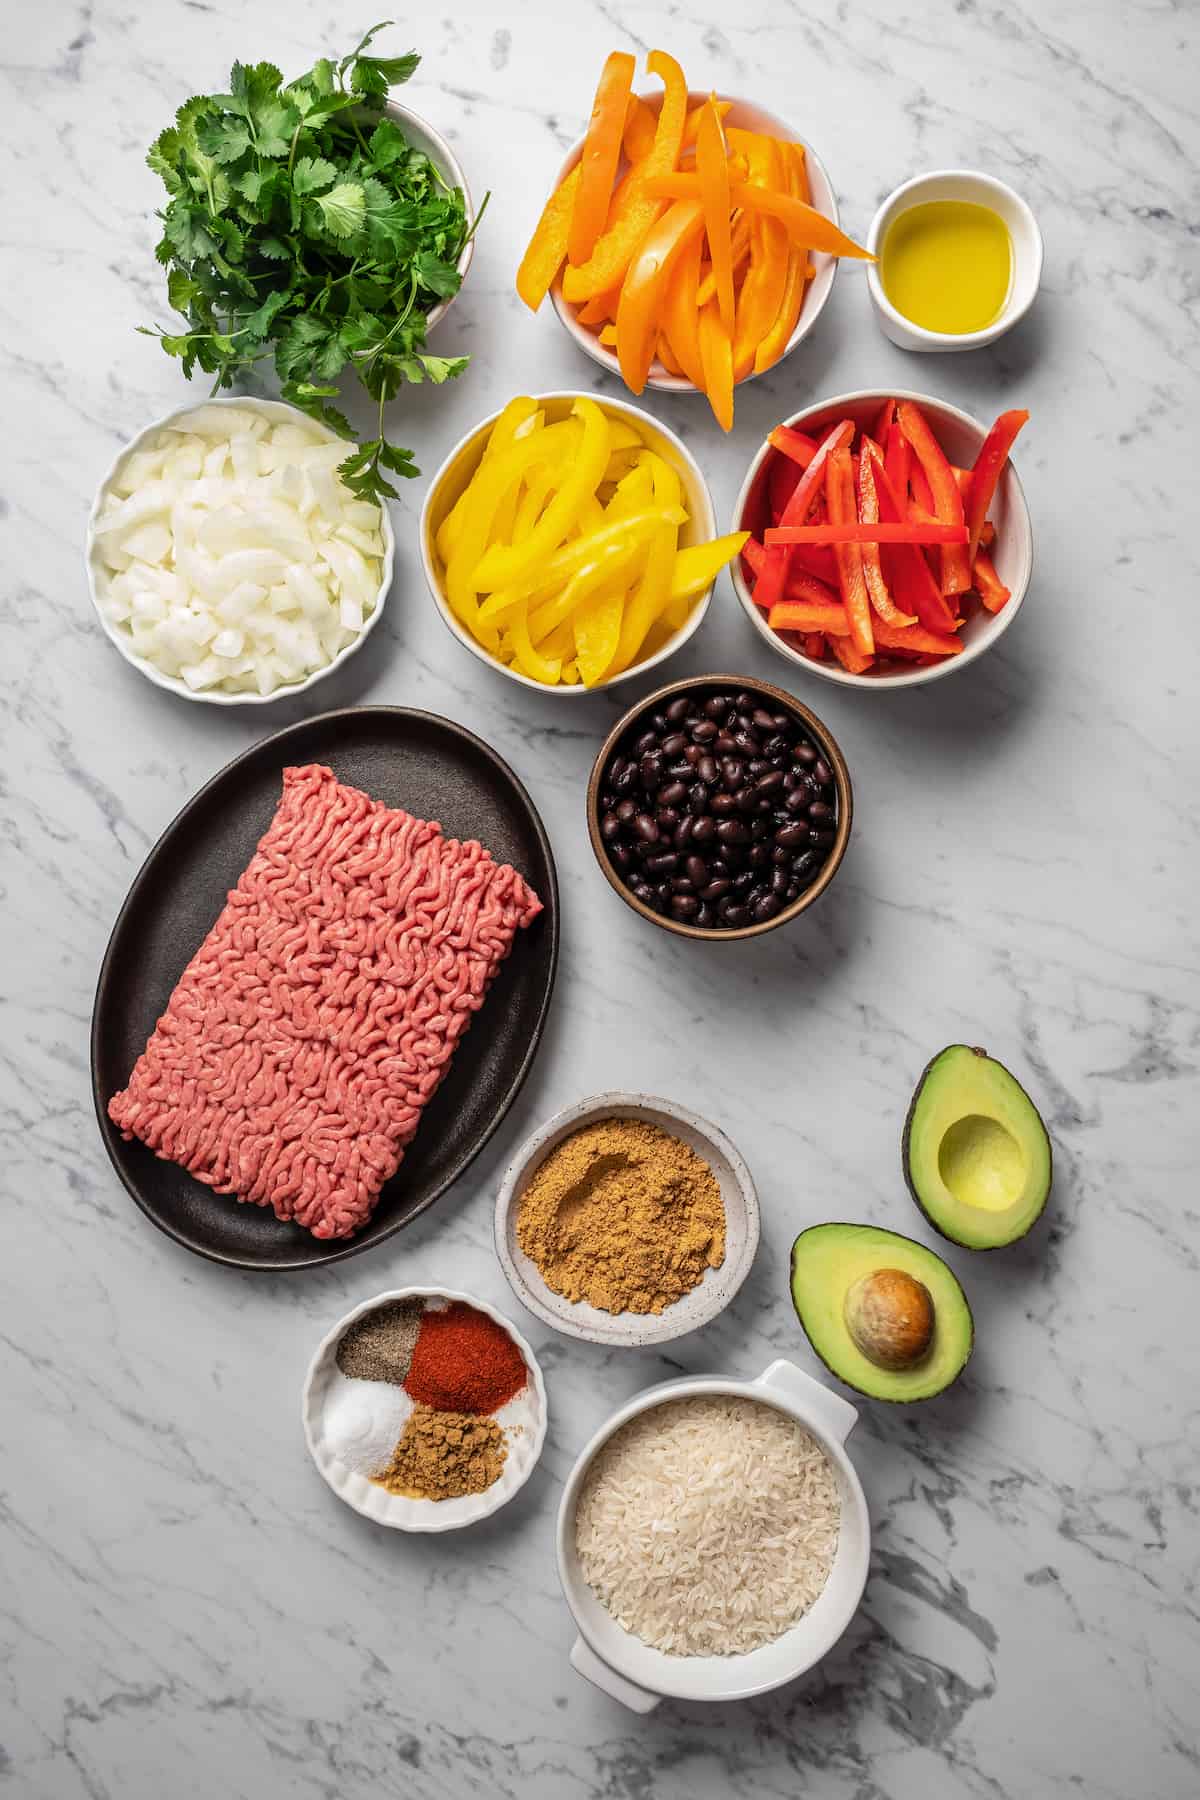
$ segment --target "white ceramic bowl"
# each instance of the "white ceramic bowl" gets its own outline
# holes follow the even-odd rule
[[[520,1302],[540,1320],[566,1335],[607,1346],[644,1347],[670,1341],[709,1322],[728,1306],[749,1273],[759,1241],[759,1212],[756,1191],[748,1167],[726,1136],[710,1122],[669,1100],[619,1091],[592,1097],[560,1111],[523,1144],[506,1171],[496,1202],[494,1225],[497,1254],[507,1279]],[[548,1286],[534,1262],[519,1248],[516,1228],[519,1197],[540,1165],[559,1142],[587,1124],[614,1117],[647,1121],[689,1145],[711,1168],[720,1185],[726,1220],[726,1253],[721,1268],[706,1270],[703,1281],[659,1314],[609,1313],[584,1302],[571,1302]]]
[[[891,664],[888,670],[853,674],[832,661],[814,661],[785,642],[768,624],[765,615],[753,602],[740,557],[731,566],[731,579],[742,609],[759,636],[781,657],[806,672],[841,686],[878,691],[922,685],[951,676],[976,661],[997,643],[1013,622],[1026,596],[1032,572],[1032,525],[1022,486],[1010,459],[1001,477],[989,513],[996,526],[996,540],[991,553],[1000,579],[1011,591],[1011,597],[998,614],[981,609],[962,626],[963,651],[924,668]],[[844,417],[868,425],[888,397],[916,402],[926,414],[945,453],[954,465],[972,465],[989,430],[961,409],[919,393],[898,389],[848,393],[808,408],[786,420],[786,424],[819,437]],[[752,461],[734,507],[735,528],[759,530],[769,458],[777,454],[766,441]]]
[[[649,1712],[666,1696],[695,1701],[725,1701],[747,1698],[790,1682],[812,1668],[838,1641],[858,1609],[869,1569],[870,1523],[863,1487],[843,1445],[859,1416],[855,1408],[788,1361],[773,1362],[754,1382],[692,1376],[658,1385],[637,1396],[612,1415],[580,1453],[565,1484],[557,1521],[557,1549],[560,1581],[579,1633],[569,1657],[575,1670],[634,1711]],[[825,1589],[801,1620],[773,1642],[749,1653],[704,1657],[673,1656],[649,1646],[621,1626],[588,1585],[581,1570],[575,1542],[575,1513],[583,1483],[598,1451],[628,1420],[665,1402],[705,1395],[744,1397],[772,1405],[807,1429],[823,1448],[834,1470],[842,1507],[839,1544]]]
[[[724,124],[804,145],[812,205],[835,224],[840,225],[837,201],[824,165],[813,148],[778,117],[749,101],[718,93],[717,98],[732,103]],[[809,255],[816,272],[807,286],[796,327],[774,369],[811,333],[831,291],[840,259],[814,250]],[[577,309],[563,297],[560,275],[551,288],[550,297],[558,319],[583,352],[621,381],[620,364],[614,350],[600,343],[598,333],[578,322]],[[673,375],[656,359],[652,365],[646,386],[661,392],[696,395],[699,391],[686,377]],[[584,141],[582,137],[570,150],[554,181],[557,188],[581,158]],[[656,115],[661,110],[662,91],[640,96]],[[707,91],[689,91],[689,109],[710,97]],[[756,379],[753,372],[743,380]],[[621,163],[619,174],[628,166]]]
[[[444,593],[442,564],[436,548],[436,532],[478,467],[487,436],[500,415],[498,410],[466,434],[452,449],[431,482],[422,511],[419,532],[421,558],[427,584],[442,621],[453,636],[486,667],[541,695],[578,699],[644,674],[664,662],[686,644],[698,629],[710,604],[714,583],[694,599],[686,621],[653,655],[642,659],[618,675],[587,689],[581,684],[547,686],[497,661],[464,627],[451,610]],[[596,400],[605,413],[630,421],[653,449],[669,462],[681,478],[689,519],[680,532],[680,547],[707,541],[718,535],[711,495],[698,463],[678,437],[649,414],[623,400],[588,393],[582,397]],[[556,391],[533,396],[551,423],[567,418],[579,391]]]
[[[269,695],[190,689],[183,680],[167,675],[136,653],[127,633],[106,618],[100,606],[95,582],[99,573],[95,528],[103,498],[124,457],[142,448],[159,431],[202,407],[227,406],[245,412],[256,412],[278,423],[294,422],[332,442],[343,443],[335,434],[289,404],[246,396],[223,396],[192,402],[151,423],[117,453],[102,479],[88,518],[85,543],[85,562],[91,599],[103,631],[125,660],[155,685],[186,700],[221,706],[265,705],[293,697],[315,686],[355,654],[378,622],[391,587],[395,548],[394,534],[386,504],[380,506],[381,531],[384,547],[382,578],[376,603],[360,630],[332,661],[300,680],[283,684]],[[353,446],[345,443],[347,456]]]
[[[456,186],[462,190],[468,227],[473,226],[476,217],[470,190],[462,167],[447,141],[423,118],[396,102],[388,101],[386,114],[403,129],[411,144],[425,154],[452,188]],[[450,309],[457,295],[453,295],[433,308],[427,316],[427,332],[433,330]],[[474,255],[475,239],[472,232],[458,259],[457,268],[464,281]]]
[[[981,205],[1000,215],[1008,228],[1012,242],[1013,268],[1008,298],[998,317],[989,325],[975,332],[954,334],[932,331],[915,324],[893,306],[884,290],[878,262],[867,265],[868,285],[879,326],[889,339],[903,349],[921,352],[953,352],[978,348],[993,342],[1027,314],[1039,288],[1043,259],[1043,243],[1039,227],[1029,206],[1010,186],[992,176],[966,170],[941,170],[913,178],[893,191],[878,209],[868,233],[867,248],[879,256],[888,228],[900,214],[919,204],[956,200]]]
[[[542,1372],[528,1343],[511,1321],[480,1297],[460,1291],[421,1287],[409,1287],[377,1294],[345,1315],[322,1340],[311,1362],[302,1392],[302,1419],[307,1446],[318,1471],[340,1499],[357,1512],[381,1525],[412,1532],[441,1532],[470,1525],[496,1512],[524,1486],[541,1456],[546,1431],[547,1404]],[[324,1410],[333,1382],[345,1380],[336,1364],[336,1350],[342,1336],[353,1322],[384,1304],[405,1299],[438,1300],[464,1302],[497,1322],[517,1346],[529,1371],[527,1388],[497,1414],[503,1425],[506,1413],[527,1397],[528,1421],[519,1432],[510,1432],[505,1463],[499,1478],[485,1492],[439,1501],[394,1495],[342,1461],[327,1440],[323,1426]]]

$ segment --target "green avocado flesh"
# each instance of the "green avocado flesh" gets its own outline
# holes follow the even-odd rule
[[[953,1382],[969,1359],[973,1343],[973,1321],[968,1303],[956,1276],[933,1250],[901,1235],[867,1225],[828,1223],[804,1230],[793,1244],[791,1268],[792,1295],[797,1315],[816,1354],[838,1379],[873,1399],[910,1403],[937,1395]],[[881,1367],[864,1353],[851,1334],[846,1315],[847,1297],[862,1279],[886,1270],[910,1276],[927,1290],[933,1307],[933,1339],[921,1359],[902,1369]]]
[[[957,1044],[942,1051],[928,1066],[916,1090],[905,1125],[902,1150],[905,1177],[914,1200],[939,1234],[967,1248],[990,1249],[1007,1245],[1026,1235],[1041,1213],[1050,1193],[1052,1170],[1050,1143],[1043,1121],[1027,1094],[1005,1067],[981,1051]]]

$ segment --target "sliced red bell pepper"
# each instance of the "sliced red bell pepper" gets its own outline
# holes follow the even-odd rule
[[[899,545],[884,547],[881,558],[890,591],[899,606],[916,614],[920,623],[927,628],[947,633],[955,629],[955,616],[920,549],[910,546]],[[868,444],[868,453],[875,464],[876,488],[882,520],[895,523],[907,518],[907,504],[892,484],[888,470],[877,451]],[[901,437],[898,427],[892,426],[892,439]]]
[[[803,472],[799,464],[782,455],[770,458],[767,486],[768,501],[773,521],[781,516]]]
[[[998,482],[1017,435],[1029,419],[1029,413],[1022,408],[1003,412],[996,420],[982,445],[973,467],[964,509],[969,533],[969,556],[973,559],[978,548],[984,521]]]
[[[825,660],[826,644],[824,633],[810,633],[805,636],[803,646],[804,654],[814,660]]]
[[[636,63],[632,54],[612,51],[606,59],[597,88],[580,162],[581,176],[574,203],[568,237],[568,254],[571,264],[580,265],[587,261],[605,225],[621,150]]]
[[[881,446],[885,444],[888,431],[894,420],[895,406],[895,401],[889,397],[884,402],[869,435]]]
[[[962,498],[947,458],[921,409],[910,401],[900,401],[897,407],[898,422],[928,480],[933,502],[932,511],[938,519],[949,525],[964,525],[964,511]],[[953,595],[966,591],[971,585],[970,559],[965,540],[947,543],[941,553],[941,588],[944,595]]]
[[[832,517],[823,525],[773,527],[766,530],[763,538],[768,549],[777,545],[813,544],[818,545],[860,545],[870,542],[885,544],[966,546],[966,525],[948,525],[940,522],[924,523],[911,520],[902,524],[884,523],[863,524],[856,519],[836,520]],[[853,470],[848,462],[847,468],[852,478]]]
[[[873,666],[875,659],[874,654],[862,654],[851,638],[827,635],[825,642],[836,658],[848,672],[855,674],[863,674]]]
[[[1000,580],[990,555],[982,548],[977,551],[973,565],[974,585],[986,609],[993,613],[999,612],[1011,597],[1011,591]]]
[[[830,519],[826,525],[814,527],[784,527],[783,531],[810,530],[822,533],[835,532],[835,551],[841,592],[855,646],[862,655],[873,654],[874,642],[869,595],[863,570],[861,542],[857,535],[862,529],[855,516],[855,500],[850,449],[844,445],[829,453],[825,496]],[[774,534],[767,532],[766,540],[769,546]],[[865,528],[878,531],[880,526]]]
[[[777,425],[770,433],[768,439],[771,446],[805,470],[817,452],[818,445],[816,440],[807,434],[785,424]]]
[[[916,623],[916,615],[905,613],[894,605],[882,568],[879,541],[864,542],[862,553],[864,574],[873,607],[880,618],[900,628]],[[859,520],[865,524],[878,524],[880,517],[879,501],[874,475],[875,461],[872,452],[879,456],[878,448],[871,439],[864,439],[856,472],[856,483]]]
[[[850,624],[845,607],[839,603],[824,604],[785,600],[772,608],[768,616],[768,623],[773,630],[790,630],[800,632],[817,631],[837,636],[850,636]]]
[[[888,429],[886,441],[882,446],[884,452],[886,471],[901,505],[900,518],[905,517],[908,497],[912,459],[908,442],[893,417]]]
[[[742,548],[741,555],[744,562],[752,575],[757,578],[762,572],[766,564],[766,555],[763,545],[751,535]]]
[[[852,443],[855,427],[851,420],[843,420],[831,429],[820,443],[812,460],[803,474],[778,522],[779,526],[802,525],[807,515],[824,482],[827,459],[832,450]],[[757,603],[767,608],[782,599],[790,558],[786,549],[780,547],[772,554],[767,556],[759,582],[762,592],[756,587],[754,597]]]

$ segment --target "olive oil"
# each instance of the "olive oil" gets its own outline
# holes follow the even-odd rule
[[[959,335],[983,329],[995,321],[1007,301],[1012,279],[1012,242],[1004,220],[988,207],[959,200],[921,203],[901,213],[890,225],[883,244],[880,275],[889,302],[912,323],[931,331]]]

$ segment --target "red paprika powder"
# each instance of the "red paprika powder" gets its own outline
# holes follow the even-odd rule
[[[445,1310],[425,1310],[404,1387],[414,1400],[440,1411],[486,1414],[495,1412],[524,1387],[528,1376],[524,1360],[507,1332],[494,1320],[463,1302],[453,1302]]]

